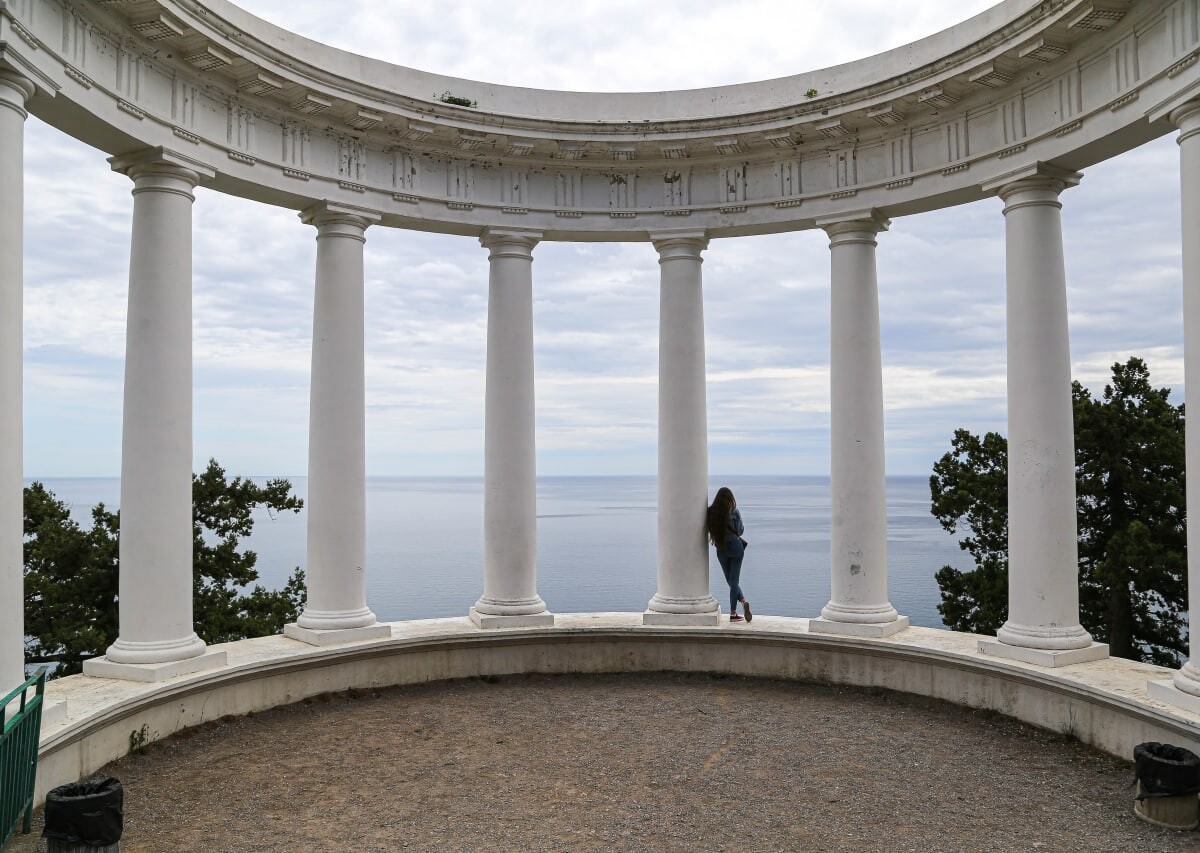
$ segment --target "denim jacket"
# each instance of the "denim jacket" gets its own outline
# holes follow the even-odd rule
[[[727,528],[728,532],[724,548],[719,548],[717,552],[719,556],[740,557],[744,555],[745,546],[740,538],[744,531],[744,526],[738,509],[734,508],[730,513]]]

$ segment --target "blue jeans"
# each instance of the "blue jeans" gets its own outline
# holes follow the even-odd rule
[[[742,564],[744,556],[729,556],[718,553],[717,557],[725,578],[730,588],[730,615],[736,613],[737,604],[744,596],[739,584]]]

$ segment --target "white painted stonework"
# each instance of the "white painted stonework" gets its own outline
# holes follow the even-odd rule
[[[708,590],[708,545],[705,533],[705,518],[708,499],[707,432],[701,254],[708,244],[700,232],[663,232],[652,235],[660,260],[658,499],[657,532],[658,536],[657,589],[644,614],[644,624],[716,624],[720,616],[717,603]]]
[[[379,217],[373,212],[324,202],[302,211],[302,221],[317,228],[309,451],[307,600],[305,608],[295,624],[284,627],[287,636],[316,645],[345,641],[346,637],[374,638],[389,635],[366,604],[366,476],[364,310],[363,254],[366,228]]]
[[[877,234],[887,229],[888,221],[873,210],[819,222],[829,235],[831,254],[831,473],[831,601],[822,609],[821,618],[811,622],[809,630],[883,637],[908,627],[907,618],[900,617],[887,599],[887,535],[882,368],[875,251]]]
[[[23,130],[27,112],[103,151],[134,183],[123,450],[120,639],[81,676],[53,682],[50,698],[69,700],[65,721],[46,722],[41,787],[77,778],[124,751],[130,730],[145,722],[156,737],[220,714],[249,712],[331,689],[518,671],[707,670],[891,687],[998,710],[1052,729],[1070,725],[1086,741],[1123,756],[1139,740],[1165,740],[1200,748],[1200,669],[1189,663],[1176,672],[1114,659],[1079,625],[1067,311],[1060,208],[1087,167],[1158,136],[1178,132],[1181,155],[1186,398],[1200,392],[1200,0],[1008,0],[953,28],[869,59],[771,81],[667,93],[583,93],[543,91],[448,78],[334,50],[260,21],[225,0],[0,0],[0,679],[15,681],[21,670],[21,342]],[[1010,432],[1010,617],[995,639],[911,627],[888,601],[883,420],[876,263],[887,263],[887,220],[991,196],[1002,198],[1007,247]],[[191,367],[191,190],[197,185],[298,211],[317,230],[310,436],[308,606],[285,636],[207,649],[192,630],[190,529]],[[829,603],[814,620],[759,616],[752,627],[723,624],[708,586],[702,512],[708,499],[702,255],[710,240],[821,227],[831,236],[833,528]],[[490,259],[485,446],[485,553],[479,601],[462,619],[380,625],[365,598],[363,244],[368,226],[434,230],[481,241]],[[657,250],[661,276],[657,589],[644,614],[551,615],[537,592],[532,298],[536,244],[562,240],[647,241]],[[1189,552],[1193,658],[1200,653],[1200,547]],[[1189,530],[1200,530],[1200,475],[1188,479]],[[1188,421],[1187,462],[1200,471],[1200,418]],[[447,91],[470,107],[429,97]]]
[[[193,629],[192,590],[193,586],[192,453],[191,191],[201,179],[214,173],[198,162],[158,149],[148,149],[110,159],[112,168],[132,178],[134,200],[129,285],[122,456],[119,608],[119,636],[103,657],[84,662],[88,675],[154,680],[225,664],[221,653],[208,653]]]
[[[23,681],[23,513],[22,402],[23,208],[23,136],[26,99],[34,93],[33,85],[26,77],[0,70],[0,241],[0,341],[0,695],[5,695]]]
[[[553,624],[553,619],[536,590],[536,490],[532,251],[540,236],[534,231],[487,229],[480,241],[489,251],[488,339],[485,402],[484,535],[484,592],[469,613],[478,627],[524,627]]]
[[[975,635],[915,627],[886,638],[827,635],[810,631],[810,620],[756,615],[753,624],[647,627],[638,613],[556,614],[554,627],[479,629],[464,617],[390,623],[391,636],[333,647],[314,646],[275,636],[217,646],[229,658],[227,667],[152,683],[74,676],[47,683],[48,700],[69,699],[65,716],[43,727],[36,796],[39,803],[51,787],[81,778],[128,751],[130,733],[145,727],[150,741],[228,715],[255,712],[331,691],[521,673],[708,672],[890,689],[996,711],[1057,733],[1067,733],[1127,761],[1135,745],[1147,741],[1169,742],[1200,752],[1200,706],[1188,710],[1145,693],[1147,681],[1169,681],[1170,669],[1114,658],[1053,668],[982,654]],[[846,696],[846,713],[854,713],[853,696]]]

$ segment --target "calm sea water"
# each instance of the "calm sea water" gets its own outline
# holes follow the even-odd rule
[[[482,480],[478,478],[415,478],[371,477],[367,484],[367,602],[382,621],[464,615],[482,591]],[[538,590],[553,612],[643,611],[656,586],[656,485],[654,477],[547,477],[538,479]],[[756,613],[813,617],[829,599],[830,498],[828,477],[741,477],[714,481],[711,490],[728,485],[737,497],[751,545],[743,567],[742,586]],[[890,477],[888,483],[890,602],[916,625],[941,627],[935,572],[946,563],[969,569],[971,561],[929,513],[928,479],[923,477]],[[306,513],[272,517],[261,511],[248,545],[257,552],[261,584],[278,589],[296,566],[305,566]],[[94,503],[118,504],[120,482],[115,478],[50,479],[42,480],[59,498],[70,503],[75,519],[87,526]],[[710,589],[725,609],[728,592],[714,557],[710,561]],[[306,496],[306,478],[293,478],[293,488],[302,497]]]

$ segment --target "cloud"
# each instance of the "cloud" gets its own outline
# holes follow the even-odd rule
[[[775,78],[839,64],[907,44],[993,6],[992,0],[958,0],[954,3],[897,4],[883,0],[858,0],[850,6],[809,3],[799,7],[774,0],[744,0],[736,4],[663,0],[650,4],[637,0],[528,0],[501,6],[486,0],[461,0],[438,4],[382,4],[373,0],[343,0],[337,4],[296,3],[291,0],[243,0],[241,7],[278,25],[336,47],[418,69],[469,79],[537,88],[594,91],[646,91],[693,88]]]

